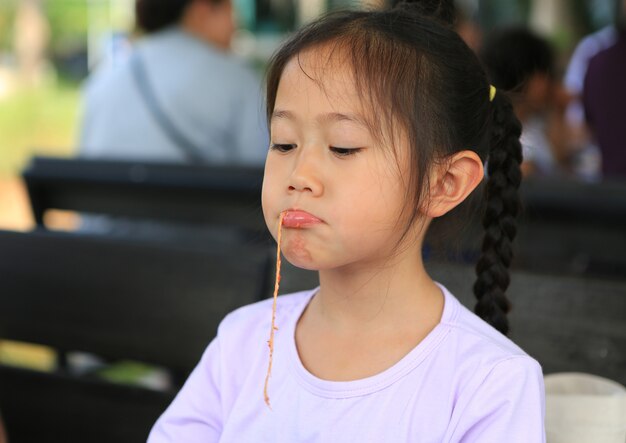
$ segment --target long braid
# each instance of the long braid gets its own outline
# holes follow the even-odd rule
[[[509,267],[513,256],[512,243],[516,234],[516,218],[520,209],[520,202],[518,191],[521,181],[520,164],[522,160],[522,151],[519,139],[521,132],[521,124],[515,116],[509,99],[499,91],[494,99],[487,171],[488,177],[485,190],[487,203],[482,223],[485,231],[482,247],[482,253],[476,267],[477,278],[473,289],[478,301],[475,307],[475,313],[506,335],[509,329],[509,325],[506,314],[510,309],[510,303],[505,294],[510,282]]]

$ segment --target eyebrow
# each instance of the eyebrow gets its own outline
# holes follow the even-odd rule
[[[317,117],[318,122],[325,123],[340,122],[345,121],[354,123],[365,128],[368,127],[364,118],[355,114],[349,114],[334,112],[330,112]],[[290,111],[277,109],[272,113],[271,120],[278,119],[285,119],[294,121],[298,118]]]

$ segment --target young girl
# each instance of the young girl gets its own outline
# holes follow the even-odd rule
[[[272,299],[242,308],[226,317],[200,362],[177,397],[153,428],[149,441],[155,442],[360,442],[544,442],[542,368],[501,333],[507,330],[505,295],[520,181],[520,127],[506,98],[492,88],[474,54],[440,17],[451,16],[440,9],[415,6],[379,12],[343,12],[327,16],[301,30],[275,54],[269,69],[267,91],[268,119],[271,125],[271,148],[267,157],[262,202],[268,228],[281,243],[285,258],[298,267],[319,270],[320,288],[279,297],[274,330],[272,319]],[[422,240],[430,222],[460,204],[482,182],[486,160],[488,164],[486,234],[475,287],[478,317],[462,306],[453,295],[427,275],[421,257]],[[266,347],[270,330],[274,331],[272,360]],[[269,362],[272,370],[264,402],[264,386]]]

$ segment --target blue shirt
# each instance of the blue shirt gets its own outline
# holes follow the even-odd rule
[[[235,57],[196,38],[179,27],[173,27],[141,39],[134,50],[141,57],[148,78],[160,107],[179,132],[200,149],[204,162],[214,164],[237,164],[262,165],[267,152],[268,136],[260,84],[254,73]],[[169,137],[147,106],[138,89],[131,65],[133,54],[128,61],[116,68],[101,68],[87,81],[84,98],[84,113],[81,131],[79,151],[80,156],[88,158],[176,162],[186,162],[185,151]]]

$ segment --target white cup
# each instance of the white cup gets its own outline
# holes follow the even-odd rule
[[[547,443],[626,443],[626,387],[614,381],[601,377],[583,373],[557,373],[544,376],[546,392],[546,423]]]

